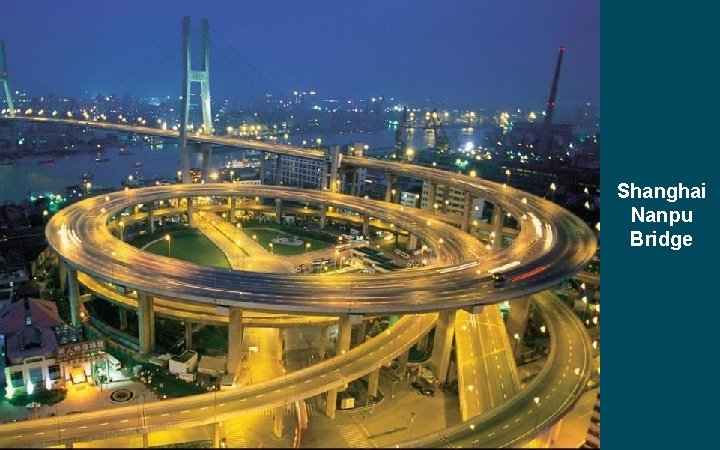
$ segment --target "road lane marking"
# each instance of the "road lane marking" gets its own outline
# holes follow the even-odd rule
[[[183,410],[179,413],[182,414],[187,413],[191,410]]]
[[[105,422],[98,425],[103,426],[109,425],[108,424],[108,422]]]
[[[510,425],[509,424],[505,424],[502,428],[503,430],[509,428]]]

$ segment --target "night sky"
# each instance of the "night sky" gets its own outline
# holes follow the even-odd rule
[[[417,103],[427,98],[455,106],[491,107],[540,106],[547,100],[558,45],[567,46],[557,103],[599,102],[599,0],[587,0],[343,1],[186,1],[80,1],[1,0],[0,9],[0,39],[5,41],[12,87],[33,93],[62,95],[148,93],[179,95],[181,19],[190,14],[196,39],[201,17],[210,20],[213,95],[263,90],[286,95],[295,90],[316,90],[321,98],[361,98],[377,94]]]

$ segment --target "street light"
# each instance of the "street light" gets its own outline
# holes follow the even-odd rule
[[[307,254],[311,246],[311,243],[309,242],[307,242],[305,246],[306,250],[306,254]]]
[[[119,223],[120,229],[120,233],[121,241],[124,241],[124,228],[125,224],[124,221],[120,221]]]
[[[114,274],[115,260],[116,252],[114,251],[112,251],[111,254],[113,258],[112,271],[112,278],[113,282],[115,281]]]
[[[59,412],[58,410],[59,406],[57,403],[55,406],[55,412],[56,422],[58,434],[58,439],[60,442],[61,438],[61,433],[59,421]]]
[[[556,186],[554,182],[550,184],[550,188],[552,192],[552,194],[551,198],[554,202],[554,197],[556,189]]]
[[[412,431],[411,427],[414,421],[415,417],[415,413],[411,411],[408,424],[408,429],[409,439],[413,438],[412,437]]]
[[[512,336],[516,339],[515,358],[517,359],[519,354],[520,346],[520,337],[518,333],[516,333]]]
[[[275,254],[273,252],[273,243],[271,242],[270,241],[269,246],[271,254]]]
[[[506,177],[507,175],[506,184],[509,185],[509,180],[511,173],[509,169],[506,169],[505,173]]]
[[[164,238],[167,241],[168,245],[168,257],[171,257],[171,239],[169,234],[166,234]]]
[[[240,262],[241,253],[243,253],[242,256],[242,267],[243,271],[245,267],[244,260],[245,262],[244,255],[241,245],[241,241],[237,239],[236,243],[238,250],[238,261],[237,263],[239,266]]]

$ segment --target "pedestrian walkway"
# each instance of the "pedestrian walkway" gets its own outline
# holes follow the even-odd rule
[[[343,438],[351,448],[366,448],[375,447],[372,442],[368,440],[359,425],[351,424],[339,425],[337,427]]]

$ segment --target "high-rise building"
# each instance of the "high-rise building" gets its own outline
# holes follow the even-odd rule
[[[464,210],[465,199],[467,192],[443,185],[437,185],[436,193],[434,203],[431,205],[428,204],[430,195],[430,182],[423,182],[421,201],[421,209],[434,210],[434,204],[438,204],[437,212],[442,213],[446,213],[462,215]],[[482,218],[485,205],[485,199],[481,198],[475,198],[471,207],[471,213],[474,219],[478,219]]]

